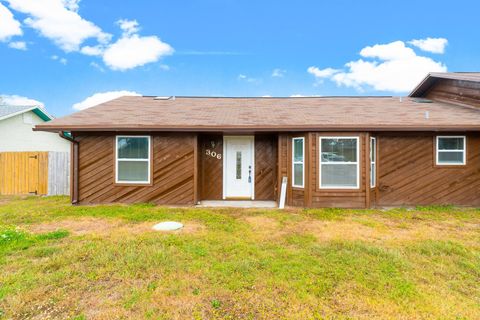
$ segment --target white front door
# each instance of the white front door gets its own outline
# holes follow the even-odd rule
[[[223,179],[224,183],[223,198],[226,199],[254,199],[254,136],[224,136],[224,168]]]

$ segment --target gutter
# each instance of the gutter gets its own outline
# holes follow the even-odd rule
[[[78,155],[79,143],[74,138],[71,134],[64,131],[58,132],[60,137],[71,142],[71,149],[70,158],[71,156],[70,163],[71,161],[70,168],[70,180],[71,192],[70,190],[71,202],[73,204],[79,204],[78,195],[78,184],[79,186],[78,179],[79,175],[78,174]]]

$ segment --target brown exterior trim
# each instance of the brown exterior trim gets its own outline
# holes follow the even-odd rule
[[[144,187],[153,186],[153,179],[154,163],[153,159],[154,157],[153,138],[150,134],[145,136],[149,136],[150,149],[149,162],[150,166],[149,179],[150,183],[120,183],[116,181],[116,177],[117,165],[118,162],[116,158],[117,150],[116,151],[117,143],[117,137],[120,136],[126,136],[121,134],[117,134],[113,136],[114,141],[113,144],[113,171],[114,169],[113,176],[113,184],[116,186],[126,186],[139,187],[146,186]]]
[[[364,136],[365,142],[365,153],[364,157],[365,173],[365,206],[366,208],[370,208],[371,204],[370,196],[371,186],[371,165],[370,154],[371,152],[370,147],[371,149],[370,133],[368,133]]]
[[[199,202],[198,185],[199,181],[198,174],[199,163],[198,150],[198,145],[199,141],[198,138],[198,134],[196,134],[194,138],[194,166],[195,164],[194,171],[194,204],[196,204]]]
[[[318,182],[316,186],[316,191],[324,193],[339,193],[337,192],[343,193],[360,192],[362,189],[362,157],[364,151],[362,147],[364,142],[364,133],[343,134],[335,133],[335,135],[339,137],[343,136],[354,137],[358,137],[358,148],[359,148],[358,152],[359,156],[358,163],[359,181],[358,188],[321,188],[320,173],[320,137],[327,137],[332,136],[332,133],[326,133],[322,132],[317,134],[317,150],[316,148],[317,156],[317,166],[318,170],[316,176]]]
[[[466,166],[468,165],[468,156],[469,148],[467,147],[468,141],[468,136],[466,135],[462,135],[465,136],[465,162],[464,164],[454,165],[441,165],[437,164],[436,158],[437,156],[437,138],[438,136],[447,137],[451,135],[451,136],[455,136],[455,134],[442,134],[440,135],[433,135],[433,141],[432,145],[433,153],[433,166],[434,168],[445,169],[461,169]]]
[[[77,204],[79,201],[79,144],[78,142],[74,142],[73,144],[72,142],[71,163],[71,184],[71,190],[72,188],[71,195],[71,200],[72,204]]]
[[[132,132],[202,132],[225,132],[229,134],[242,134],[260,132],[299,132],[314,131],[347,132],[370,131],[409,131],[413,132],[424,131],[434,132],[441,131],[480,131],[480,125],[469,125],[415,126],[391,126],[373,125],[369,126],[357,125],[337,125],[329,127],[311,126],[231,126],[221,126],[217,127],[199,126],[152,126],[130,127],[102,126],[67,126],[63,127],[44,125],[38,125],[32,130],[37,131],[57,132],[60,131],[74,131],[115,132],[119,131]]]

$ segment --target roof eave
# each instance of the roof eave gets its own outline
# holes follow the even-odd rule
[[[62,131],[71,132],[227,132],[234,133],[257,132],[294,132],[317,131],[346,131],[350,132],[357,131],[433,131],[459,131],[480,131],[480,125],[466,125],[419,126],[385,125],[377,125],[355,126],[348,125],[342,126],[178,126],[160,127],[156,126],[148,127],[144,126],[140,127],[114,127],[104,126],[100,127],[84,126],[68,126],[62,127],[43,125],[37,125],[33,130],[37,131],[58,132]]]

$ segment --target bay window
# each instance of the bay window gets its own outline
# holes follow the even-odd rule
[[[359,137],[320,137],[319,149],[319,162],[320,166],[319,170],[320,180],[320,188],[329,189],[359,189]]]
[[[292,141],[292,186],[297,187],[304,188],[304,156],[305,152],[304,147],[304,140],[303,136],[298,138],[293,138]]]

